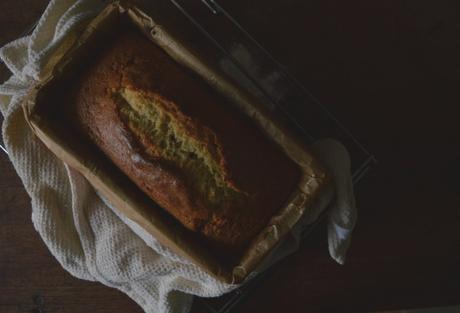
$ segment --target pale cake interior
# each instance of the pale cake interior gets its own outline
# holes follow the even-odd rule
[[[217,208],[227,202],[234,201],[244,196],[244,192],[238,189],[227,177],[221,162],[221,157],[215,141],[215,136],[203,127],[197,130],[204,139],[194,136],[188,125],[193,122],[174,107],[174,104],[159,96],[147,95],[142,92],[128,88],[124,88],[118,91],[119,108],[122,118],[136,138],[146,149],[146,153],[151,157],[169,162],[181,170],[193,186],[203,197],[209,206]]]

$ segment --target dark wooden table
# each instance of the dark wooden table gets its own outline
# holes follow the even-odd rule
[[[298,252],[275,267],[272,273],[236,311],[295,312],[362,312],[388,309],[454,305],[460,304],[460,136],[459,118],[460,91],[460,3],[456,0],[342,1],[338,0],[278,1],[223,1],[245,26],[320,99],[327,105],[378,158],[379,163],[359,185],[357,191],[359,218],[346,266],[339,266],[328,257],[323,224]],[[65,272],[50,254],[34,229],[30,219],[30,201],[6,156],[0,154],[0,312],[141,312],[140,308],[123,294],[98,284],[77,280]],[[44,0],[2,0],[0,4],[0,45],[20,35],[42,12],[46,4]],[[5,80],[9,74],[2,67],[0,79]],[[196,305],[193,311],[201,312]]]

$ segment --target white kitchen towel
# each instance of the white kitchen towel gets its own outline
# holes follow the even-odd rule
[[[41,73],[49,58],[65,37],[77,28],[86,24],[107,2],[96,0],[52,0],[31,35],[13,41],[0,49],[0,57],[13,74],[10,79],[0,86],[0,110],[4,118],[2,129],[3,138],[11,161],[31,198],[33,224],[50,251],[66,270],[76,277],[93,281],[97,281],[126,293],[147,312],[188,312],[194,295],[214,298],[239,286],[220,283],[194,265],[165,248],[135,223],[119,215],[104,202],[83,177],[60,161],[35,138],[25,122],[20,104],[29,88],[40,80]],[[341,144],[331,140],[324,140],[315,145],[318,154],[333,173],[336,182],[337,196],[329,207],[329,223],[328,234],[330,255],[339,263],[343,263],[356,217],[348,154]],[[291,242],[286,242],[267,265],[296,250],[298,239],[298,233]],[[310,223],[321,211],[322,207],[318,207],[304,223]]]

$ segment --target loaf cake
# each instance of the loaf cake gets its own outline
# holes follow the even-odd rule
[[[82,71],[72,93],[77,123],[102,152],[131,180],[154,201],[187,228],[213,244],[231,250],[243,250],[269,221],[272,216],[283,207],[298,183],[301,175],[300,168],[244,114],[236,109],[227,98],[216,91],[197,75],[175,61],[160,48],[135,29],[126,29],[107,40],[92,61],[92,65]]]

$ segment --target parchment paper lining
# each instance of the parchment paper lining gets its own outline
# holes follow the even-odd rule
[[[32,130],[51,151],[59,158],[82,173],[95,188],[122,213],[137,223],[161,242],[175,252],[191,260],[219,280],[233,284],[242,282],[260,264],[262,260],[283,238],[294,226],[308,209],[316,202],[321,194],[331,193],[331,185],[325,171],[303,144],[297,141],[258,103],[215,69],[210,68],[194,53],[173,39],[164,28],[158,25],[147,15],[137,8],[114,3],[108,5],[88,26],[81,34],[69,37],[56,52],[43,72],[43,81],[32,89],[23,105],[26,118]],[[209,255],[202,248],[190,244],[183,233],[171,228],[163,220],[161,215],[152,214],[152,208],[145,202],[140,201],[127,190],[114,181],[109,172],[101,170],[95,161],[87,158],[72,148],[60,134],[47,125],[46,116],[41,116],[37,109],[40,97],[47,84],[58,78],[70,62],[75,62],[74,57],[78,48],[84,45],[93,34],[117,21],[122,16],[126,16],[155,44],[159,46],[178,62],[188,67],[197,73],[213,87],[232,100],[233,104],[250,117],[272,140],[276,142],[291,159],[298,164],[302,172],[302,178],[297,188],[292,194],[286,205],[273,217],[265,228],[254,240],[239,262],[232,266],[225,265]]]

